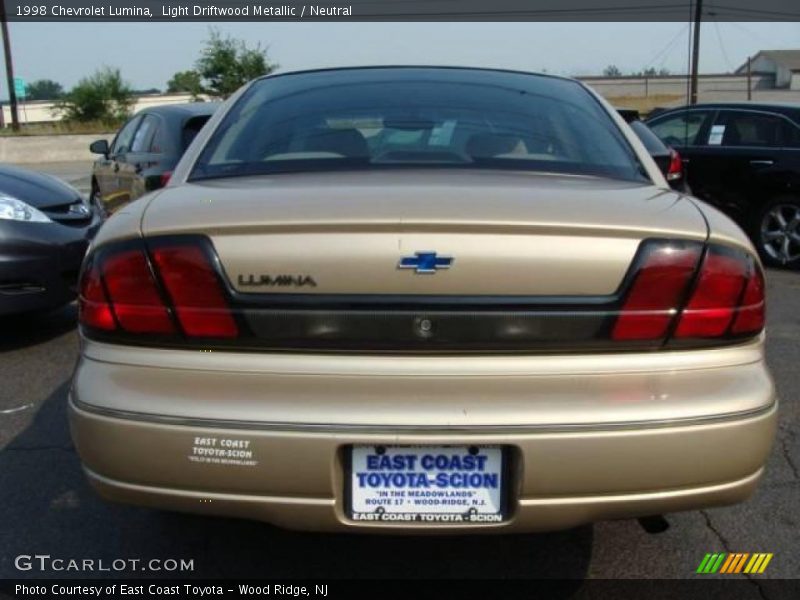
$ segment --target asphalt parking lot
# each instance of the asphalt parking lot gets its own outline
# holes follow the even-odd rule
[[[351,577],[425,577],[690,578],[706,552],[770,552],[775,554],[765,575],[751,577],[753,598],[769,598],[760,578],[800,578],[800,330],[800,273],[771,270],[768,274],[768,360],[776,380],[781,403],[780,428],[765,477],[754,497],[745,505],[669,515],[670,529],[657,535],[648,534],[634,521],[606,522],[559,533],[507,537],[445,538],[326,536],[283,531],[264,524],[227,519],[178,515],[104,503],[86,485],[68,431],[65,410],[69,380],[78,351],[75,305],[45,316],[0,319],[0,512],[0,578],[42,575],[16,571],[13,558],[21,554],[48,554],[61,557],[102,558],[194,558],[196,577],[346,578]],[[82,166],[59,165],[47,169],[85,189],[89,183]]]

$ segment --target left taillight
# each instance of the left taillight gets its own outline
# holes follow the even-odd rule
[[[144,249],[127,249],[104,256],[99,265],[108,295],[109,305],[121,329],[129,333],[146,334],[175,334],[175,328],[166,305],[161,297]]]
[[[238,335],[238,327],[228,305],[223,287],[202,242],[194,240],[176,242],[156,242],[149,250],[143,242],[127,242],[120,245],[100,248],[88,258],[81,276],[79,306],[81,326],[103,333],[117,333],[126,335],[185,336],[189,338],[230,338]]]
[[[154,263],[164,283],[183,331],[190,337],[232,338],[237,336],[238,328],[229,308],[217,276],[206,254],[201,247],[188,244],[177,244],[157,247],[153,250]]]
[[[108,298],[104,289],[99,268],[90,261],[84,268],[80,283],[79,306],[80,322],[84,325],[99,330],[110,331],[117,328]]]

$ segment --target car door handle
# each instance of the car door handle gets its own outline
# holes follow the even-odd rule
[[[757,159],[755,160],[751,160],[749,161],[751,165],[756,166],[770,166],[774,164],[774,160],[767,160]]]

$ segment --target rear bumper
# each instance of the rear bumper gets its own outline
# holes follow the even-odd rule
[[[100,354],[113,361],[116,353],[89,346],[77,370],[69,410],[73,438],[94,488],[111,500],[167,509],[259,519],[289,528],[331,531],[454,531],[516,532],[558,529],[598,520],[641,516],[740,502],[753,492],[771,449],[778,414],[772,383],[762,360],[735,365],[736,360],[760,355],[759,343],[750,348],[667,354],[656,360],[693,360],[695,368],[590,374],[580,358],[563,360],[560,373],[536,376],[507,373],[505,377],[490,376],[488,371],[521,368],[501,359],[494,365],[481,359],[452,359],[474,375],[470,378],[433,359],[405,366],[428,364],[426,376],[397,379],[398,361],[368,378],[355,374],[298,373],[305,358],[296,358],[294,373],[278,376],[263,363],[261,372],[245,372],[248,360],[240,357],[238,372],[214,370],[231,357],[210,357],[207,371],[177,369],[182,353],[164,353],[162,368],[106,363],[96,359]],[[504,445],[511,450],[510,520],[501,524],[423,525],[351,521],[345,514],[345,454],[352,444],[389,445]],[[199,437],[247,441],[246,461],[196,462],[190,458]],[[636,362],[652,358],[631,356],[619,358],[635,371]],[[361,369],[375,369],[380,360],[360,359]],[[604,357],[608,369],[614,369],[614,357]],[[130,364],[138,351],[125,349]],[[529,368],[535,370],[540,359],[530,358]],[[377,386],[373,393],[365,394],[363,385]],[[702,366],[713,359],[719,364]]]
[[[306,498],[214,493],[133,484],[109,479],[87,469],[86,474],[93,488],[106,500],[141,506],[207,515],[243,518],[263,521],[291,530],[395,534],[410,533],[418,534],[473,533],[520,533],[559,530],[597,521],[655,515],[713,506],[734,504],[745,500],[753,493],[762,474],[762,469],[742,479],[707,486],[647,493],[556,498],[522,498],[518,500],[511,520],[501,524],[482,524],[462,525],[369,523],[352,521],[345,516],[340,503],[334,498]]]
[[[560,529],[598,520],[644,516],[740,502],[753,493],[769,453],[776,425],[777,407],[775,403],[756,413],[697,423],[555,431],[531,429],[411,432],[371,431],[366,429],[328,428],[225,427],[186,423],[178,424],[99,413],[72,399],[69,407],[72,434],[91,483],[100,494],[110,500],[181,511],[258,519],[291,529],[368,532],[518,532]],[[423,525],[350,521],[344,510],[344,455],[351,444],[505,445],[511,448],[510,520],[500,524]],[[200,464],[189,459],[198,438],[247,440],[252,464]]]
[[[68,303],[76,297],[79,270],[89,242],[100,226],[100,220],[96,215],[91,222],[84,226],[71,226],[58,223],[34,223],[0,222],[0,315],[50,309]]]

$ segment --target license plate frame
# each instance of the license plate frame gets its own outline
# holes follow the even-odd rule
[[[511,453],[508,446],[485,444],[390,444],[386,445],[364,444],[356,444],[343,448],[344,485],[343,506],[346,518],[361,523],[402,524],[419,525],[498,525],[506,522],[510,519]],[[475,499],[474,495],[467,498],[471,503],[461,511],[455,512],[451,505],[445,510],[437,510],[437,505],[428,505],[425,511],[418,509],[407,512],[399,512],[396,508],[380,511],[374,510],[370,512],[356,509],[365,508],[363,502],[358,498],[354,498],[357,479],[354,475],[354,453],[374,449],[374,454],[387,453],[391,456],[398,451],[415,453],[419,457],[426,452],[442,452],[464,456],[469,453],[473,456],[481,456],[481,452],[485,450],[499,461],[499,466],[490,470],[498,476],[497,496],[489,506],[495,510],[489,512],[482,508],[473,506],[470,501]],[[363,467],[363,461],[357,455],[356,462]],[[460,491],[474,491],[474,488]],[[484,499],[479,492],[479,500]],[[437,474],[444,471],[436,470]]]

